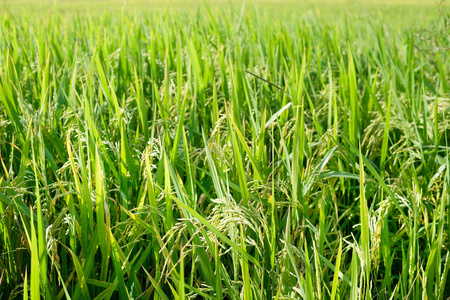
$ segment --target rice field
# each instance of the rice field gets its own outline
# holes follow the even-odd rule
[[[59,1],[3,1],[0,5],[0,299],[436,299],[450,299],[450,124],[450,15],[446,1],[393,1],[281,2],[261,0],[252,3],[183,1],[170,2],[118,1]]]

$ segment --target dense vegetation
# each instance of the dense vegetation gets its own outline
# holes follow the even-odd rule
[[[294,298],[315,299],[448,299],[450,290],[447,279],[450,266],[450,82],[450,20],[444,8],[437,8],[432,21],[398,28],[394,22],[341,15],[329,18],[314,14],[271,13],[248,6],[221,12],[202,4],[197,12],[95,11],[73,14],[49,9],[43,16],[32,9],[6,10],[1,13],[0,44],[0,298],[63,299],[290,299]]]

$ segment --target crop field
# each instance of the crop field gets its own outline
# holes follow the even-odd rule
[[[450,59],[450,14],[446,1],[293,1],[257,0],[253,2],[181,0],[171,1],[5,1],[0,2],[0,299],[432,299],[450,299]]]

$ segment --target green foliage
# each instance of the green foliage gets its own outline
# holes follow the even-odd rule
[[[88,13],[71,13],[48,8],[43,16],[30,9],[1,11],[0,38],[0,298],[5,299],[159,299],[407,299],[447,299],[450,295],[447,279],[450,267],[450,170],[449,18],[444,9],[436,9],[432,24],[400,29],[385,19],[370,21],[342,15],[329,18],[314,14],[267,13],[252,6],[233,7],[221,12],[205,3],[197,11],[179,12],[108,11],[93,10]]]

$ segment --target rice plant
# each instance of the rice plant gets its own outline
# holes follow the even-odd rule
[[[272,10],[260,3],[247,4],[201,3],[190,9],[146,8],[145,4],[132,2],[136,9],[127,9],[123,3],[113,2],[107,7],[89,3],[85,9],[66,2],[22,5],[2,3],[0,35],[0,299],[450,299],[450,219],[450,18],[444,2],[426,7],[402,4],[408,13],[397,12],[398,20],[373,14],[341,12],[321,14],[319,8],[308,12]],[[424,11],[432,13],[427,20],[418,17]],[[411,26],[405,20],[417,17]]]

